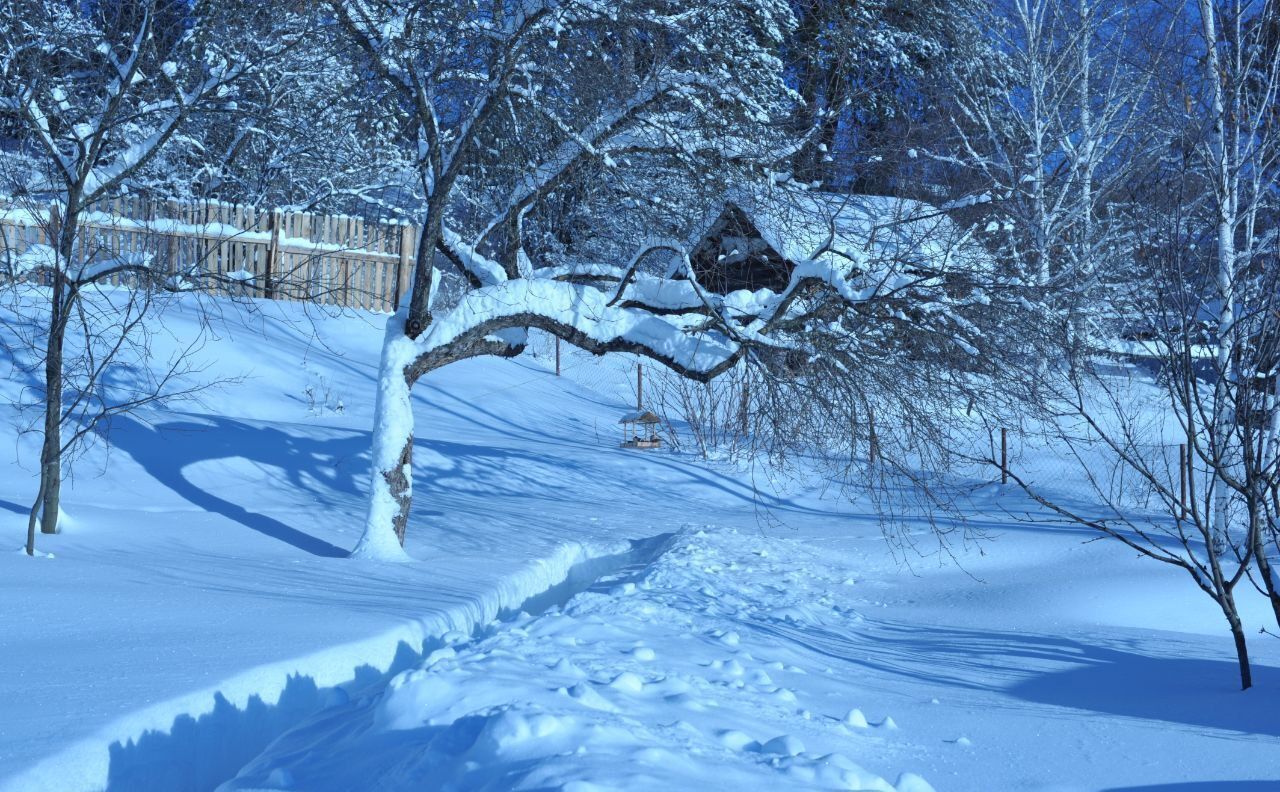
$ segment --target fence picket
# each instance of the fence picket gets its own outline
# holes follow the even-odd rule
[[[95,206],[93,214],[86,216],[79,234],[80,246],[91,255],[114,256],[149,255],[161,270],[173,276],[198,271],[205,275],[198,288],[213,295],[254,294],[272,299],[307,300],[366,310],[393,312],[410,283],[417,230],[400,222],[369,221],[351,216],[262,210],[256,207],[208,200],[148,199],[143,196],[123,196]],[[0,215],[0,255],[20,255],[34,245],[57,245],[59,207],[40,208],[36,216],[24,216],[17,201],[0,195],[0,207],[13,210]],[[253,275],[250,282],[228,277],[238,271]],[[112,284],[129,284],[133,278],[112,277]]]

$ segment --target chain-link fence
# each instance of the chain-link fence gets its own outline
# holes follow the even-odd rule
[[[585,352],[569,344],[560,342],[553,336],[543,331],[533,330],[529,335],[525,353],[561,376],[595,392],[610,400],[616,400],[619,405],[633,405],[637,403],[637,365],[643,365],[637,356],[622,353],[598,356]],[[645,387],[652,385],[646,379],[652,375],[651,371],[646,373]]]
[[[1156,511],[1166,513],[1171,509],[1187,510],[1193,501],[1203,501],[1213,478],[1203,463],[1183,444],[1168,442],[1130,442],[1117,446],[1077,439],[1051,442],[1005,430],[995,445],[995,474],[1004,483],[1015,485],[1047,500],[1069,508],[1106,507],[1117,510]]]
[[[990,449],[974,456],[988,459],[950,472],[967,481],[999,483],[1031,493],[1070,510],[1097,515],[1099,510],[1168,513],[1172,509],[1189,509],[1193,502],[1204,503],[1213,480],[1204,463],[1182,443],[1131,441],[1118,447],[1080,438],[1066,440],[1009,429],[992,433]],[[638,404],[661,413],[680,410],[688,405],[672,404],[664,371],[636,356],[625,354],[594,356],[540,331],[531,331],[525,353],[551,371],[618,405],[621,414]],[[667,440],[677,424],[688,430],[683,414],[673,414],[661,431]],[[872,447],[867,462],[874,463],[875,452]]]

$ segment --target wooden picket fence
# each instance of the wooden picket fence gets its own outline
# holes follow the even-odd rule
[[[249,206],[212,201],[149,200],[140,196],[117,199],[94,207],[82,220],[81,243],[102,257],[142,256],[195,289],[212,294],[304,301],[383,312],[393,311],[409,284],[417,235],[415,227],[400,222],[378,222],[350,216],[257,209]],[[0,196],[0,260],[48,243],[59,222],[57,206],[35,209]]]

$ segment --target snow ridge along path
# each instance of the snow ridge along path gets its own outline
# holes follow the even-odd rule
[[[295,788],[318,792],[345,790],[507,789],[632,790],[787,788],[928,792],[933,788],[916,773],[899,773],[896,787],[849,757],[871,756],[879,764],[898,753],[897,726],[887,713],[862,713],[830,662],[852,646],[862,617],[850,604],[854,585],[812,547],[797,541],[709,529],[681,532],[665,554],[608,578],[543,615],[526,614],[472,641],[459,633],[412,669],[401,672],[382,690],[333,706],[282,737],[221,788],[222,792]]]
[[[385,677],[419,661],[434,648],[491,627],[500,617],[529,608],[549,597],[564,597],[584,587],[591,579],[634,562],[637,554],[647,558],[656,544],[650,540],[628,543],[565,543],[547,558],[533,562],[502,580],[476,602],[422,617],[381,634],[291,659],[253,668],[206,689],[147,707],[113,722],[94,735],[63,750],[0,784],[2,792],[70,792],[99,789],[209,789],[284,731],[321,709],[349,699],[349,691],[378,686]]]

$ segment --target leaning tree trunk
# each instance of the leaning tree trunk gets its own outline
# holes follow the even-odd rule
[[[404,318],[399,314],[388,320],[381,358],[374,417],[370,496],[363,534],[351,556],[384,560],[404,560],[409,558],[402,549],[412,500],[412,472],[413,418],[410,397],[414,376],[411,372],[416,353],[413,341],[404,334]]]
[[[1273,565],[1273,560],[1269,554],[1270,527],[1264,524],[1266,519],[1255,509],[1250,518],[1255,524],[1253,532],[1253,554],[1261,584],[1260,589],[1271,605],[1276,624],[1280,627],[1280,579]]]

